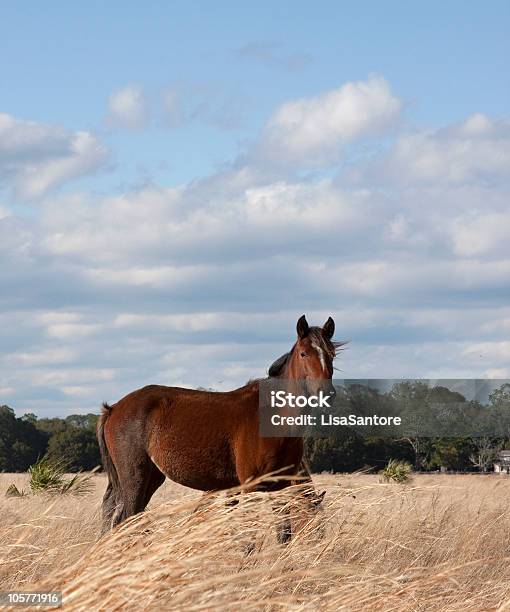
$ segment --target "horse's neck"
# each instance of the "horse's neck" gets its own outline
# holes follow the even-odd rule
[[[287,380],[291,381],[300,378],[296,375],[296,371],[293,358],[291,356],[283,368],[281,372],[277,377],[278,379]]]

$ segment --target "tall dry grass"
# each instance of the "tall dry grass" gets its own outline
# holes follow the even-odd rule
[[[275,543],[272,503],[267,495],[245,495],[237,508],[227,508],[223,498],[216,498],[196,512],[197,494],[167,482],[157,493],[147,512],[131,519],[112,534],[97,542],[99,500],[105,485],[104,477],[95,476],[96,490],[86,498],[36,498],[4,499],[0,500],[0,589],[63,589],[65,610],[169,609],[174,610],[234,609],[257,610],[301,609],[350,610],[494,610],[510,608],[510,479],[496,476],[416,476],[409,485],[382,484],[375,475],[317,476],[317,486],[327,488],[324,509],[285,547]],[[12,476],[0,477],[1,491],[13,480]],[[316,538],[319,525],[326,525],[323,539]]]

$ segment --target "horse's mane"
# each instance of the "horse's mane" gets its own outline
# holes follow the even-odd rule
[[[323,335],[322,328],[318,327],[310,327],[308,334],[312,342],[318,346],[333,360],[335,359],[339,352],[348,343],[345,341],[332,341],[328,339]],[[284,367],[295,348],[295,344],[291,350],[280,357],[271,365],[268,371],[269,377],[278,377],[282,372]]]
[[[288,352],[283,355],[273,362],[268,371],[269,377],[275,377],[279,376],[283,369],[291,353],[292,352]]]

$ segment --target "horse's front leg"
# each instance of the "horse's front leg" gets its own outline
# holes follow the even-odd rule
[[[277,518],[276,532],[277,536],[277,540],[279,544],[286,544],[291,540],[292,534],[292,527],[289,504],[283,500],[280,500],[273,502],[272,509]]]

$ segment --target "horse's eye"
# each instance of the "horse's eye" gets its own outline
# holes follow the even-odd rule
[[[307,357],[306,352],[301,352],[301,357],[306,357],[306,355]]]

